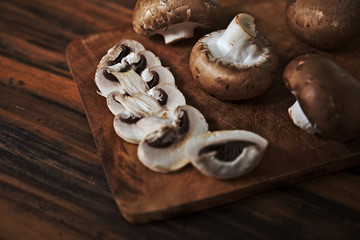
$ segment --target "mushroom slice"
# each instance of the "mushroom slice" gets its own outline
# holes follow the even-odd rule
[[[120,83],[116,77],[108,71],[108,67],[100,67],[102,68],[98,68],[95,74],[95,82],[99,90],[99,94],[105,97],[110,93],[115,91],[119,91],[123,93],[124,93],[123,89]]]
[[[140,57],[140,61],[136,64],[134,66],[135,71],[139,74],[140,74],[147,68],[149,68],[157,66],[161,66],[161,62],[159,58],[152,52],[147,50],[144,50],[138,53],[138,54]]]
[[[155,0],[138,0],[134,8],[133,21],[133,27],[136,33],[147,36],[155,34],[160,34],[164,36],[165,43],[169,43],[184,39],[193,37],[193,32],[196,27],[203,27],[207,28],[213,26],[217,22],[217,18],[219,14],[220,5],[219,0],[182,0],[184,1],[174,0],[163,1]]]
[[[135,53],[145,50],[144,46],[136,40],[125,39],[120,41],[115,45],[107,51],[107,53],[100,61],[98,68],[111,66],[119,63],[122,62],[123,58],[127,56],[131,53]]]
[[[248,131],[240,130],[234,130],[230,131],[219,131],[206,133],[193,136],[187,141],[185,149],[188,158],[194,167],[204,174],[219,179],[229,179],[241,176],[253,170],[260,162],[264,154],[268,144],[267,140],[256,134]]]
[[[168,116],[173,121],[165,126],[149,134],[139,143],[138,150],[138,158],[145,166],[154,171],[164,173],[178,170],[190,162],[185,156],[184,151],[185,143],[189,136],[206,132],[208,131],[208,125],[203,115],[195,108],[188,105],[184,105],[179,107]]]
[[[136,117],[128,111],[124,111],[114,117],[113,125],[116,133],[117,135],[126,141],[131,143],[138,144],[144,136],[142,129],[138,127],[136,123],[142,119],[141,117]]]
[[[117,91],[121,91],[121,85],[113,74],[110,73],[114,71],[114,65],[117,65],[117,69],[124,60],[124,58],[131,56],[136,56],[136,53],[145,50],[142,44],[134,40],[125,39],[119,42],[114,46],[108,50],[107,55],[103,56],[98,65],[95,75],[95,82],[99,90],[99,94],[106,97],[110,92]]]
[[[209,94],[223,100],[238,100],[252,98],[262,93],[266,90],[273,84],[277,70],[278,64],[277,56],[271,47],[269,41],[260,33],[255,28],[254,18],[247,14],[241,13],[234,18],[226,29],[211,33],[204,36],[196,43],[191,52],[190,57],[190,69],[194,78],[202,89]]]
[[[163,118],[155,116],[141,117],[136,117],[130,113],[125,111],[115,116],[114,121],[114,127],[117,134],[119,136],[126,141],[132,143],[137,144],[143,139],[150,133],[167,125],[171,124],[170,120]]]
[[[149,87],[150,88],[154,87],[159,84],[166,83],[175,85],[175,80],[173,75],[168,68],[166,68],[162,66],[157,66],[149,68],[148,68],[144,70],[141,74],[141,76],[145,82],[146,82]]]
[[[293,59],[285,68],[283,74],[283,79],[286,86],[298,101],[289,110],[290,116],[295,124],[308,132],[313,133],[315,132],[324,137],[342,141],[346,141],[360,136],[360,113],[359,109],[360,103],[360,81],[344,69],[331,60],[321,56],[313,54],[308,54]]]
[[[134,69],[129,70],[131,71],[123,72],[111,72],[117,79],[120,84],[122,89],[126,94],[133,95],[137,93],[141,92],[146,93],[149,89],[148,85],[146,83],[141,77],[138,73],[136,73]]]
[[[174,109],[178,107],[178,106],[185,105],[186,101],[184,95],[180,92],[182,91],[178,90],[176,86],[171,84],[163,83],[164,84],[160,84],[149,90],[148,94],[154,98],[158,101],[160,105],[167,109]]]
[[[118,91],[114,91],[114,92],[109,93],[106,98],[107,98],[107,105],[109,109],[112,113],[113,115],[117,115],[125,111],[127,111],[126,110],[119,100],[116,100],[116,96],[119,95],[123,94],[122,93]]]
[[[164,115],[164,109],[159,105],[158,101],[149,95],[144,93],[139,93],[132,96],[124,95],[116,93],[112,94],[114,100],[124,108],[124,110],[120,112],[115,116],[114,120],[113,125],[118,136],[128,142],[137,144],[149,133],[171,122],[158,116]],[[122,107],[118,107],[119,109]]]
[[[120,103],[125,108],[127,112],[131,113],[134,117],[139,118],[148,116],[156,114],[161,112],[164,110],[160,105],[158,101],[149,95],[145,93],[140,92],[131,96],[122,94],[114,94],[114,99]]]

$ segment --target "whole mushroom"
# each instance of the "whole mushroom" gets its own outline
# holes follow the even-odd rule
[[[166,44],[174,42],[179,40],[193,37],[195,27],[202,27],[207,28],[212,26],[216,23],[220,6],[219,0],[138,0],[133,11],[133,27],[136,33],[147,36],[158,34],[163,36]]]
[[[289,30],[303,41],[311,45],[321,49],[330,49],[339,47],[354,39],[360,32],[360,1],[358,0],[337,1],[325,0],[288,0],[285,13],[286,15],[286,19]]]
[[[293,106],[289,109],[289,113],[295,125],[310,133],[317,133],[328,138],[345,141],[360,136],[360,81],[345,70],[329,59],[318,55],[311,54],[298,57],[290,62],[286,67],[283,74],[283,79],[287,87],[296,98],[297,100]]]
[[[262,93],[266,90],[273,84],[277,70],[278,64],[277,57],[268,40],[260,33],[255,28],[254,18],[247,14],[241,13],[234,18],[226,29],[214,32],[206,35],[199,40],[192,49],[189,62],[191,72],[194,78],[199,84],[200,88],[219,99],[226,100],[239,100],[252,98]]]

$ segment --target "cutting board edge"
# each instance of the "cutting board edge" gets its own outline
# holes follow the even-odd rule
[[[167,209],[158,209],[154,211],[144,211],[138,212],[134,211],[130,211],[126,208],[122,208],[121,200],[118,199],[113,195],[117,203],[117,205],[124,218],[129,222],[137,224],[144,224],[152,222],[157,222],[191,213],[202,211],[211,208],[226,204],[268,191],[281,187],[287,186],[305,181],[310,181],[315,178],[323,176],[327,174],[332,173],[360,165],[359,156],[353,156],[353,157],[342,159],[336,162],[332,162],[330,166],[326,164],[319,165],[310,169],[305,172],[290,173],[253,186],[242,189],[229,192],[213,197],[201,199],[200,201],[187,203],[182,205],[176,205]],[[202,204],[206,202],[206,206]]]

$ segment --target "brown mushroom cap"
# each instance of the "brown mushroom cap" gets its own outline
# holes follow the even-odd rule
[[[201,38],[195,45],[192,50],[190,57],[189,65],[194,78],[199,84],[200,88],[209,94],[219,99],[226,100],[239,100],[252,98],[262,93],[270,87],[274,82],[277,70],[278,64],[276,53],[272,50],[269,42],[261,33],[257,32],[255,41],[254,43],[261,49],[266,49],[265,53],[263,54],[264,60],[253,65],[241,65],[222,60],[218,58],[214,58],[207,44],[202,41],[205,38],[211,36],[211,33]]]
[[[330,138],[345,141],[360,135],[360,81],[354,77],[345,70],[332,61],[319,55],[305,55],[292,60],[285,69],[283,74],[284,82],[287,87],[297,99],[304,113],[310,122],[318,128],[320,135]]]
[[[134,9],[133,16],[133,27],[136,33],[148,36],[153,34],[157,29],[165,29],[172,24],[181,23],[186,21],[199,23],[203,27],[211,27],[216,23],[218,14],[219,2],[218,0],[149,0],[138,0]]]
[[[325,49],[329,49],[338,47],[353,39],[355,35],[360,34],[360,1],[358,0],[339,1],[319,0],[289,0],[286,9],[286,18],[289,29],[292,32],[303,41],[318,48]]]

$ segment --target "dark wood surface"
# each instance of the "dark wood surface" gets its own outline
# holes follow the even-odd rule
[[[115,31],[120,28],[129,26],[134,1],[79,1],[52,1],[0,0],[0,125],[0,239],[164,239],[356,239],[360,234],[360,167],[355,167],[293,185],[266,192],[222,206],[156,223],[141,225],[130,224],[121,215],[110,192],[101,161],[98,155],[76,86],[71,76],[65,57],[66,46],[76,37],[107,31]],[[352,46],[334,51],[349,55],[357,47]],[[267,5],[272,1],[257,1]],[[224,7],[232,1],[223,1]],[[348,66],[356,63],[349,61]]]
[[[190,52],[196,41],[197,37],[182,43],[166,45],[158,37],[150,38],[139,36],[127,25],[115,31],[94,34],[78,38],[68,45],[67,56],[69,66],[80,93],[84,107],[110,187],[117,203],[124,217],[131,222],[140,223],[160,220],[225,203],[273,188],[289,184],[312,177],[359,164],[360,152],[360,138],[347,143],[332,141],[308,134],[292,124],[286,109],[294,102],[294,96],[284,87],[281,70],[277,76],[276,82],[273,87],[259,97],[245,101],[220,101],[206,94],[199,89],[192,77],[188,62]],[[128,143],[117,136],[113,127],[113,115],[106,106],[106,99],[98,95],[94,79],[95,71],[102,56],[121,39],[134,39],[159,56],[163,65],[170,68],[174,75],[178,88],[183,92],[188,103],[199,109],[208,120],[211,130],[245,129],[261,135],[269,141],[269,146],[261,164],[250,174],[230,181],[220,181],[203,175],[191,166],[170,174],[158,174],[143,166],[137,157],[137,145]],[[288,61],[303,52],[312,52],[313,48],[298,44],[298,40],[288,30],[284,19],[277,11],[285,7],[283,0],[273,0],[271,5],[266,6],[262,3],[251,2],[233,6],[231,12],[224,8],[222,12],[223,16],[232,15],[233,11],[237,12],[244,11],[251,13],[255,17],[258,29],[269,38],[280,57],[280,69],[284,68]],[[350,54],[342,53],[325,54],[345,65],[349,62],[360,66],[360,48]],[[360,76],[359,68],[350,68],[354,75]],[[267,7],[266,16],[261,16],[263,7]],[[226,25],[225,20],[219,19],[219,25]],[[287,44],[289,48],[281,48]]]

